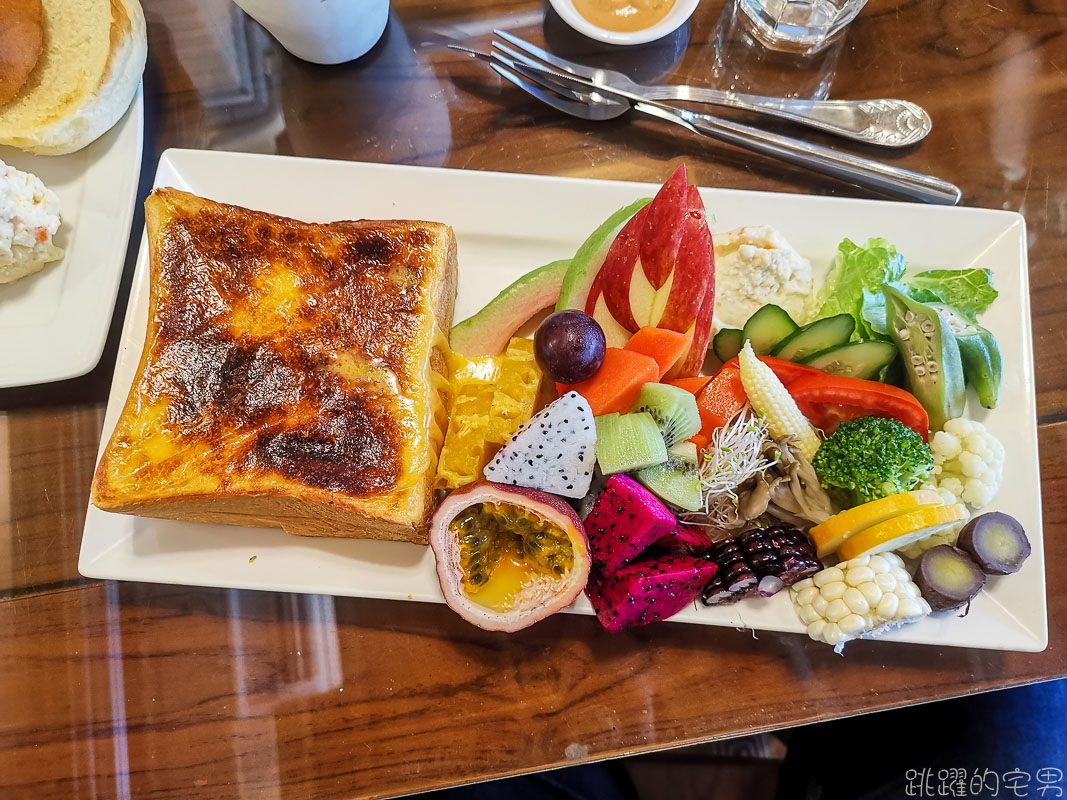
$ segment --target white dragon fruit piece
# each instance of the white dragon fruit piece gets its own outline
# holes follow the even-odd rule
[[[535,415],[519,429],[484,469],[486,479],[498,483],[537,489],[550,493],[572,498],[583,498],[589,489],[595,463],[596,430],[592,410],[587,400],[575,391],[562,396]]]

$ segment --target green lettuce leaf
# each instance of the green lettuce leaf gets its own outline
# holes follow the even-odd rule
[[[871,238],[862,247],[847,238],[840,243],[834,265],[813,304],[818,309],[813,320],[844,313],[851,315],[857,321],[853,339],[888,339],[885,300],[881,288],[888,284],[922,304],[940,302],[951,306],[973,322],[999,296],[992,284],[991,271],[986,269],[928,270],[907,279],[903,278],[906,265],[904,258],[889,241],[881,238]]]
[[[893,286],[917,302],[926,303],[940,302],[940,298],[931,291],[910,286],[902,283],[895,284]]]
[[[861,309],[861,316],[867,329],[878,335],[879,338],[888,338],[886,303],[884,295],[880,292],[873,292],[864,288]]]
[[[931,270],[919,273],[908,279],[908,285],[912,296],[921,302],[935,302],[939,301],[952,306],[965,316],[973,320],[987,309],[999,295],[992,284],[991,271],[987,269],[963,269],[961,270]],[[927,295],[927,300],[916,295],[921,293]]]
[[[856,321],[856,338],[885,338],[884,334],[878,332],[865,317],[863,312],[865,293],[878,294],[883,283],[898,282],[904,273],[905,265],[904,257],[886,239],[874,238],[861,247],[846,238],[839,246],[835,263],[816,299],[817,312],[815,318],[822,318],[848,312]]]

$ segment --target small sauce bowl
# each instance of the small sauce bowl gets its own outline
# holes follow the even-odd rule
[[[664,37],[681,27],[695,11],[700,0],[675,0],[674,5],[663,19],[647,28],[632,32],[622,32],[606,29],[591,22],[576,9],[572,0],[550,0],[553,9],[570,27],[589,38],[614,45],[634,45],[647,43]]]

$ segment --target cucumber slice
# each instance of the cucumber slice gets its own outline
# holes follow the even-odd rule
[[[758,309],[748,320],[745,324],[742,331],[742,345],[745,340],[750,341],[754,352],[758,355],[767,355],[780,342],[798,330],[798,326],[790,317],[786,311],[777,305],[767,304]]]
[[[863,341],[829,348],[806,358],[800,363],[817,368],[831,374],[867,380],[876,380],[880,372],[893,361],[899,351],[893,342],[879,341]]]
[[[743,335],[741,330],[729,328],[724,328],[716,333],[713,339],[712,348],[715,355],[720,361],[724,363],[737,356],[743,344]]]
[[[817,320],[801,328],[780,342],[771,352],[773,356],[787,360],[797,362],[822,351],[847,344],[855,330],[855,319],[849,314],[840,314]]]

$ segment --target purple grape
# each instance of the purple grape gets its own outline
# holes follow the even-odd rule
[[[587,314],[577,310],[564,310],[550,315],[539,326],[534,336],[534,349],[536,360],[545,374],[555,382],[567,384],[574,384],[591,377],[600,367],[604,359],[606,347],[605,335],[599,323]]]

